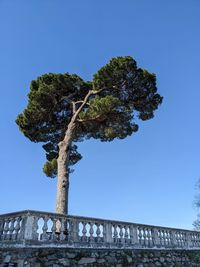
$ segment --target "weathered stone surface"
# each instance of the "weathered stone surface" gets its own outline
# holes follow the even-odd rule
[[[74,253],[67,253],[66,256],[67,254],[67,258],[72,259],[76,257],[76,254]]]
[[[109,248],[115,250],[124,249],[143,249],[147,250],[152,248],[160,250],[162,248],[174,250],[175,249],[185,250],[190,249],[200,249],[200,236],[198,231],[183,230],[157,226],[136,224],[125,222],[105,220],[85,217],[63,215],[55,213],[45,212],[27,210],[23,211],[0,215],[0,232],[1,248],[5,248],[9,246],[10,248],[17,247],[44,247],[49,246],[49,248],[58,247],[69,247],[95,249],[102,249]],[[84,229],[85,234],[82,237],[82,226],[90,225],[90,229]],[[103,255],[115,258],[116,255],[109,253]],[[48,264],[50,266],[55,259],[50,257]],[[90,257],[95,258],[100,256],[94,252]],[[47,228],[48,222],[52,223],[51,230]],[[57,229],[66,229],[61,234]],[[154,257],[161,257],[160,252],[158,254],[154,254]],[[142,255],[143,259],[150,256]],[[40,218],[44,218],[43,222],[40,221]],[[125,254],[120,254],[121,256],[125,257]],[[40,229],[40,234],[38,233],[38,229]],[[183,260],[180,258],[179,263]],[[146,264],[145,260],[142,265]],[[166,264],[165,260],[162,264]],[[60,222],[58,227],[58,221]],[[115,237],[113,239],[113,233]],[[113,226],[115,230],[113,231]]]
[[[99,259],[98,258],[97,263],[105,263],[105,259]]]
[[[9,263],[11,259],[11,256],[10,255],[6,255],[6,257],[4,259],[4,263]]]
[[[0,249],[0,267],[2,267],[5,262],[10,263],[18,263],[17,267],[86,267],[84,266],[93,267],[200,267],[200,250],[193,251],[189,250],[130,250],[126,249],[122,250],[116,249],[117,250],[109,249],[88,249],[84,248],[80,249],[64,248],[39,248],[41,249],[33,248]]]
[[[77,263],[80,264],[87,264],[96,262],[96,259],[92,257],[92,258],[87,257],[89,258],[82,257],[84,258],[81,258],[79,262]]]
[[[127,257],[127,262],[130,263],[133,261],[132,257],[128,256]]]
[[[67,259],[60,259],[59,262],[60,263],[64,266],[70,266],[70,260],[66,258]]]
[[[24,260],[22,259],[21,258],[18,262],[18,267],[23,267],[24,265]],[[39,267],[37,263],[35,266],[38,267]],[[27,263],[26,266],[27,267]]]

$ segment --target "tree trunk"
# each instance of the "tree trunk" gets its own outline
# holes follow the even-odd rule
[[[72,143],[74,131],[76,126],[76,121],[80,113],[86,104],[90,96],[95,94],[98,92],[93,91],[89,91],[82,102],[82,103],[78,109],[76,110],[75,104],[74,102],[73,109],[73,115],[71,121],[68,125],[67,130],[66,130],[64,139],[58,144],[59,148],[59,155],[57,161],[57,168],[58,178],[57,187],[56,206],[56,212],[59,213],[64,214],[68,214],[68,201],[69,179],[69,164],[70,148]]]
[[[56,212],[59,213],[64,214],[68,214],[68,200],[69,180],[69,156],[71,144],[72,142],[73,134],[75,127],[75,123],[71,122],[68,126],[64,139],[59,144],[59,155],[57,160],[58,174],[56,202]]]

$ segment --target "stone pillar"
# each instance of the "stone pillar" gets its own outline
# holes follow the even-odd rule
[[[131,244],[134,246],[138,246],[139,244],[138,235],[137,231],[137,227],[135,226],[131,226],[130,229],[130,234]]]
[[[37,218],[35,216],[28,214],[27,215],[25,219],[25,221],[23,225],[24,227],[23,226],[24,231],[23,236],[24,240],[38,240],[38,236],[37,229],[38,229],[37,224]]]
[[[161,243],[158,235],[158,229],[154,228],[155,229],[152,229],[153,238],[154,242],[154,246],[157,247],[161,247]]]
[[[104,224],[105,238],[104,242],[109,243],[113,243],[112,232],[112,224],[107,222]]]
[[[78,237],[79,229],[79,222],[75,220],[73,222],[73,242],[79,242],[79,235]]]
[[[192,243],[191,234],[192,233],[188,232],[186,234],[186,247],[188,248],[192,248],[193,247]]]

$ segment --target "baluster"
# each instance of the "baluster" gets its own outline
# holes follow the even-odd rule
[[[179,246],[182,247],[182,236],[181,232],[178,232],[179,238]]]
[[[197,247],[200,247],[200,234],[198,232],[197,235]]]
[[[47,221],[48,223],[48,218],[49,217],[46,216],[42,217],[44,221],[44,223],[42,229],[41,239],[45,241],[46,240],[48,240],[48,233],[47,235],[48,228]]]
[[[60,240],[62,241],[66,240],[66,223],[65,218],[61,218],[60,220],[61,224],[60,235]]]
[[[21,218],[20,217],[16,217],[15,233],[15,239],[19,239],[19,236],[21,228],[20,226]]]
[[[164,245],[164,239],[163,234],[163,230],[160,230],[160,243],[162,248]]]
[[[199,247],[199,234],[197,234],[197,242],[196,246]]]
[[[170,247],[175,247],[175,243],[173,242],[175,242],[173,232],[172,230],[169,231],[170,241]]]
[[[165,249],[168,245],[168,234],[167,230],[164,230],[164,243]]]
[[[162,245],[162,231],[160,230],[158,231],[159,237],[159,244],[161,248]]]
[[[96,231],[97,239],[96,237],[97,241],[97,242],[101,241],[100,235],[101,233],[100,228],[100,224],[98,223],[96,223],[96,227],[97,227]]]
[[[167,247],[168,243],[167,230],[164,230],[164,246]]]
[[[3,239],[5,240],[9,238],[8,234],[9,230],[9,222],[11,222],[7,219],[5,222],[4,230],[3,235]]]
[[[0,240],[4,239],[3,238],[3,234],[4,222],[2,219],[0,222]]]
[[[197,234],[195,232],[194,237],[194,245],[196,248],[197,244],[196,246],[197,242]]]
[[[169,230],[166,230],[166,246],[169,247],[170,245],[170,235]]]
[[[56,240],[57,238],[56,229],[57,229],[56,225],[57,219],[56,218],[52,218],[52,223],[53,223],[51,228],[52,236],[51,235],[52,240]]]
[[[197,233],[195,233],[194,236],[194,245],[196,249],[198,242]]]
[[[67,219],[65,222],[66,235],[66,239],[70,242],[72,243],[75,241],[74,237],[75,239],[75,235],[76,229],[75,231],[76,223],[72,220],[68,221]]]
[[[65,231],[66,239],[69,240],[69,236],[72,240],[73,239],[72,236],[74,227],[74,223],[72,219],[70,222],[65,218]]]
[[[13,237],[14,227],[15,219],[11,219],[9,231],[9,239],[11,239],[12,241]]]
[[[164,248],[165,246],[165,235],[164,230],[161,230],[161,244]]]
[[[87,235],[86,237],[87,232],[86,225],[87,223],[86,222],[82,222],[83,227],[82,232],[82,239],[83,241],[87,241]]]
[[[93,237],[94,233],[93,227],[94,223],[93,222],[89,222],[90,228],[89,233],[90,235],[89,240],[90,242],[94,242],[94,235]]]
[[[166,230],[161,231],[163,232],[163,242],[165,248],[167,243],[166,240]]]
[[[125,241],[125,243],[127,243],[131,240],[129,240],[128,227],[126,226],[124,227],[125,231],[124,235]]]
[[[171,230],[169,230],[169,247],[172,247],[172,239]]]
[[[179,233],[177,232],[175,232],[176,241],[177,247],[180,247],[180,240]]]
[[[117,242],[118,240],[118,236],[117,225],[115,225],[113,226],[114,230],[113,235],[114,242]]]
[[[184,241],[184,237],[182,232],[179,233],[180,237],[180,246],[183,247]]]
[[[170,247],[170,231],[168,229],[167,234],[167,247]]]
[[[185,235],[182,231],[181,233],[181,247],[184,247],[185,245]]]
[[[196,247],[195,240],[195,233],[193,231],[192,236],[192,247]]]
[[[180,247],[180,240],[179,233],[177,232],[175,233],[177,242],[177,246]]]
[[[197,237],[197,247],[200,247],[200,234],[198,232]]]
[[[196,232],[195,237],[195,247],[197,247],[198,243],[198,234]]]
[[[158,247],[161,247],[162,245],[162,236],[161,229],[158,229],[157,232],[158,241],[157,239],[158,243],[158,245],[157,243]],[[155,229],[154,232],[156,231]]]
[[[142,245],[142,235],[143,237],[142,232],[142,230],[139,226],[138,230],[138,234],[139,244]]]
[[[108,242],[112,242],[112,227],[113,226],[109,225],[106,223],[104,223],[103,226],[103,242],[108,243]],[[108,227],[110,226],[110,230]]]
[[[184,245],[184,234],[181,232],[179,232],[180,236],[180,246],[183,247]]]
[[[119,225],[119,230],[120,228],[119,233],[119,240],[122,244],[123,240],[124,242],[123,237],[123,226],[121,225]]]
[[[197,235],[198,234],[194,233],[193,238],[194,247],[196,247],[196,243]]]
[[[151,238],[152,236],[151,235],[151,231],[148,227],[147,229],[147,237],[148,243],[148,247],[151,247],[152,246],[152,242]]]
[[[148,242],[147,237],[146,228],[143,228],[143,234],[144,242],[144,246],[147,247],[148,246]]]
[[[182,240],[181,233],[179,232],[177,232],[178,238],[179,247],[182,247]]]

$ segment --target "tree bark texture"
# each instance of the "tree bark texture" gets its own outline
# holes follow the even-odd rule
[[[56,212],[59,213],[64,214],[68,214],[68,201],[69,179],[69,160],[70,148],[73,140],[73,136],[76,125],[76,122],[80,113],[86,104],[90,96],[95,94],[98,92],[93,91],[89,91],[82,102],[80,103],[82,103],[76,111],[75,104],[77,103],[74,103],[73,114],[71,121],[68,125],[67,130],[66,130],[64,139],[58,144],[59,148],[59,155],[57,161],[57,168],[58,178],[57,185],[56,206]]]
[[[66,132],[64,140],[59,143],[59,156],[57,160],[58,174],[57,188],[56,203],[56,212],[59,213],[64,214],[68,214],[68,201],[69,181],[69,153],[72,141],[74,129],[75,129],[75,123],[71,122],[73,123],[70,123]]]

